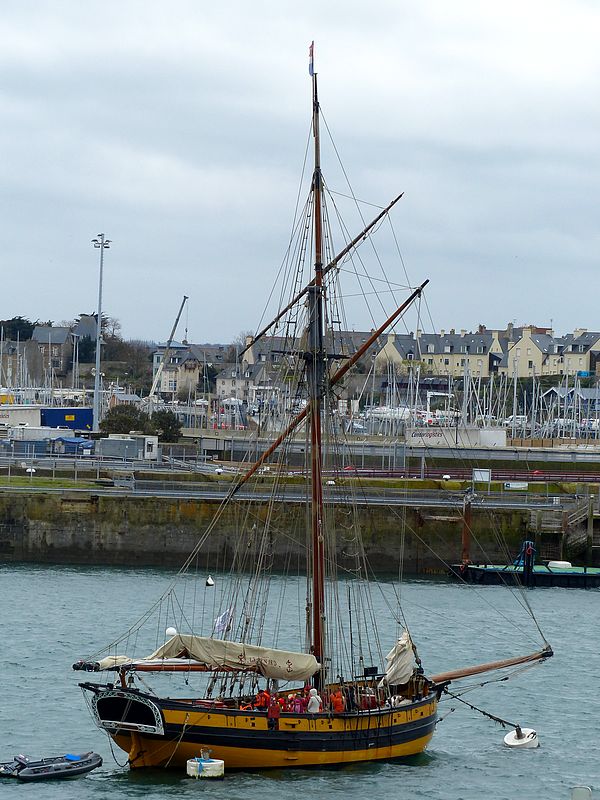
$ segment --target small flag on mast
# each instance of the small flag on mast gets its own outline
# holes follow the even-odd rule
[[[233,618],[233,613],[232,609],[228,609],[215,619],[213,633],[219,633],[227,630]]]
[[[312,41],[310,46],[309,49],[309,75],[312,76],[314,75],[314,41]]]

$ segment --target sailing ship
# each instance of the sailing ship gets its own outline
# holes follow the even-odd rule
[[[399,614],[397,640],[388,642],[385,670],[373,604],[369,600],[369,569],[361,539],[355,502],[342,507],[342,493],[328,476],[326,457],[335,452],[334,434],[340,434],[328,414],[336,402],[335,390],[345,375],[421,294],[427,280],[378,327],[352,356],[339,351],[330,332],[335,312],[331,311],[341,264],[397,202],[398,197],[337,254],[327,253],[331,245],[320,156],[320,109],[311,47],[313,168],[309,197],[299,227],[312,255],[312,276],[305,282],[295,274],[290,282],[292,298],[254,338],[255,343],[269,331],[283,330],[280,354],[288,378],[295,374],[305,388],[305,401],[290,391],[290,418],[259,459],[232,483],[227,496],[173,585],[129,631],[102,652],[73,664],[75,669],[109,674],[105,682],[87,681],[80,683],[95,721],[128,755],[129,767],[180,767],[207,749],[230,769],[300,767],[395,759],[423,752],[434,733],[439,698],[451,680],[544,659],[553,653],[548,645],[533,653],[436,675],[427,675],[406,622]],[[268,600],[275,539],[294,538],[306,557],[306,595],[296,598],[300,641],[293,647],[287,630],[283,633]],[[288,517],[278,517],[287,475],[285,444],[304,431],[308,496],[305,503],[295,503],[306,523],[306,537],[293,530]],[[231,504],[235,504],[238,527],[231,546],[231,567],[226,577],[205,579],[202,552]],[[184,678],[187,695],[175,698],[149,688],[146,680],[164,675]],[[143,640],[142,629],[157,624],[157,645],[149,655],[134,657],[119,653]],[[243,507],[240,499],[255,478],[267,486],[268,501]],[[341,529],[347,547],[345,572],[340,577],[335,537]],[[160,630],[177,619],[177,628],[167,628],[168,639],[160,644]],[[189,685],[204,682],[191,699]],[[215,600],[216,583],[223,586],[220,601]],[[348,590],[347,608],[339,591]],[[202,595],[202,612],[196,610]]]

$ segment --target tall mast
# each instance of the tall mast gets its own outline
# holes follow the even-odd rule
[[[312,491],[311,500],[312,588],[312,614],[311,649],[317,660],[324,665],[325,620],[323,500],[322,483],[322,442],[321,421],[324,391],[324,380],[327,360],[324,349],[323,316],[323,232],[322,209],[322,178],[320,164],[319,110],[316,74],[313,67],[313,47],[311,43],[309,70],[312,80],[314,155],[314,169],[312,182],[313,204],[314,268],[314,280],[309,290],[308,303],[309,313],[307,350],[306,355],[308,388],[310,400],[311,478]]]

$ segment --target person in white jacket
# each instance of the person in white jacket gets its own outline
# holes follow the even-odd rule
[[[316,688],[311,688],[309,692],[309,698],[307,708],[307,713],[318,713],[321,709],[322,701],[320,696],[319,696]]]

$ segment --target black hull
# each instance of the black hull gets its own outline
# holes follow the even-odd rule
[[[510,566],[493,566],[469,565],[465,568],[461,565],[456,564],[451,566],[450,577],[470,584],[487,585],[511,585],[520,584],[527,587],[555,587],[587,589],[600,587],[600,570],[588,571],[584,568],[577,572],[569,571],[552,570],[542,566],[536,566],[532,572],[525,572],[522,568]]]

